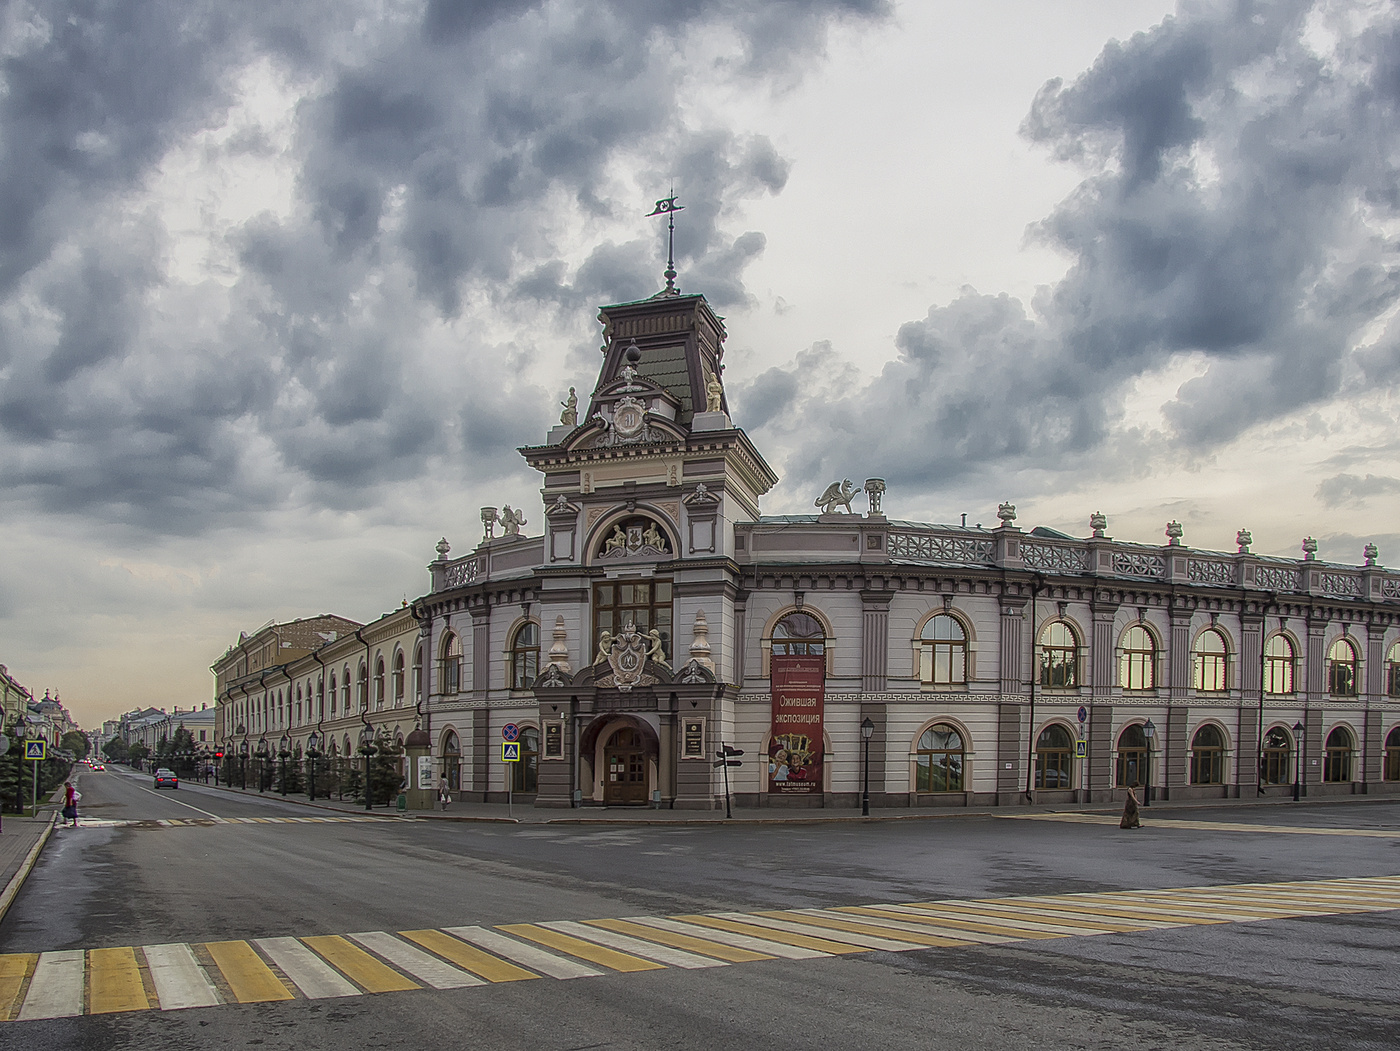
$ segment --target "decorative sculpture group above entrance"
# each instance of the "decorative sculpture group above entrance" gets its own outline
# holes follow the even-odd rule
[[[610,532],[603,540],[596,557],[599,561],[639,558],[658,558],[670,556],[672,550],[666,535],[655,520],[645,516],[638,516],[615,524]]]

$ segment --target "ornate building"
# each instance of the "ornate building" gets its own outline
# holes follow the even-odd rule
[[[258,668],[236,673],[236,647],[216,665],[224,738],[238,725],[304,737],[314,728],[349,751],[354,729],[365,723],[425,731],[434,771],[472,798],[499,800],[509,788],[542,806],[637,805],[706,809],[723,805],[725,777],[742,803],[851,807],[867,788],[875,806],[944,806],[1109,800],[1138,784],[1174,799],[1283,795],[1365,793],[1400,791],[1400,576],[1379,566],[1369,545],[1359,567],[1319,562],[1311,539],[1297,561],[1255,555],[1243,530],[1235,553],[1192,551],[1173,522],[1163,546],[1116,541],[1097,512],[1085,538],[1017,526],[1014,506],[1002,504],[996,529],[891,521],[882,513],[883,481],[832,483],[809,516],[762,516],[759,503],[778,478],[729,413],[722,382],[725,328],[701,295],[680,295],[669,287],[655,298],[603,308],[603,368],[582,415],[573,391],[544,443],[520,451],[543,480],[536,536],[522,510],[482,508],[483,540],[459,558],[441,541],[428,594],[380,621]],[[715,766],[722,746],[743,749],[742,766]],[[520,762],[502,762],[503,737],[518,736]]]

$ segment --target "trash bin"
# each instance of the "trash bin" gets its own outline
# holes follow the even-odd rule
[[[397,797],[396,804],[396,808],[399,814],[406,814],[407,808],[407,794],[404,792],[400,792]]]

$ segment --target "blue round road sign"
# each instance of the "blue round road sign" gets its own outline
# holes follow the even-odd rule
[[[502,729],[502,735],[504,740],[508,742],[514,742],[519,740],[521,731],[519,726],[514,723],[506,723]]]
[[[1086,721],[1088,713],[1086,707],[1080,706],[1078,710],[1078,721],[1082,723]]]

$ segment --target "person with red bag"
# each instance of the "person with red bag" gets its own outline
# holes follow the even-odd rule
[[[65,800],[62,815],[66,826],[70,821],[73,828],[78,827],[77,810],[77,804],[80,799],[81,795],[72,782],[65,782]]]

